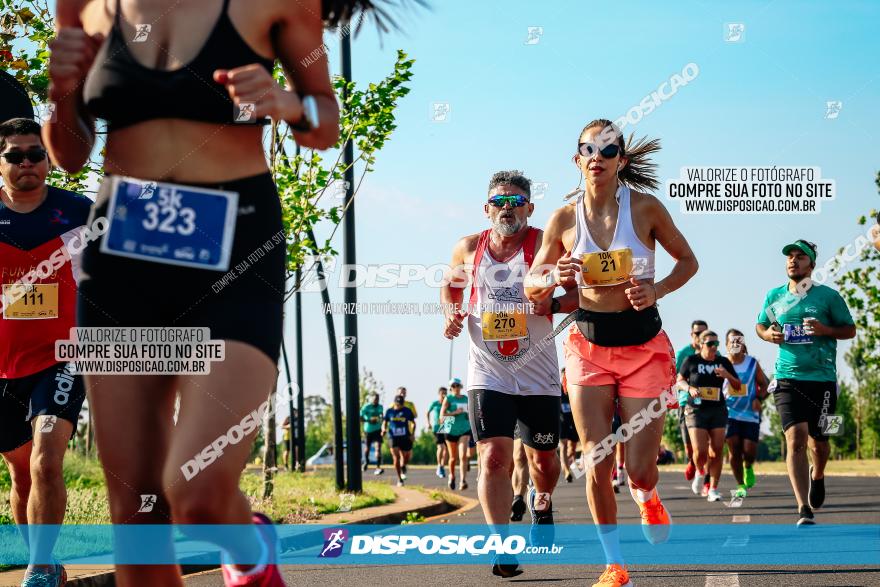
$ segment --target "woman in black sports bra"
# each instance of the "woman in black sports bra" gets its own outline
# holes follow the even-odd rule
[[[222,539],[209,529],[198,537],[218,543],[230,564],[223,565],[225,585],[283,586],[275,561],[275,535],[266,516],[254,514],[238,485],[264,401],[275,383],[281,338],[286,250],[278,196],[261,145],[266,117],[293,125],[298,145],[324,150],[338,140],[338,111],[324,52],[306,67],[303,60],[322,47],[324,20],[334,25],[357,9],[372,9],[370,0],[260,0],[57,0],[57,37],[51,44],[49,99],[56,104],[56,117],[43,131],[52,159],[69,173],[79,171],[95,148],[95,118],[106,120],[105,176],[90,218],[107,217],[110,231],[89,245],[81,258],[85,276],[79,288],[78,323],[86,327],[208,327],[211,339],[225,341],[225,360],[214,362],[208,375],[86,375],[114,524],[255,524],[237,540]],[[177,565],[118,566],[116,585],[183,585]],[[284,66],[291,89],[281,88],[270,75],[276,59]],[[229,441],[216,459],[205,458],[207,449],[221,437]],[[170,553],[170,531],[167,544],[155,543],[151,552]],[[152,508],[141,508],[143,494],[158,497]],[[181,403],[176,425],[173,418],[176,393]]]

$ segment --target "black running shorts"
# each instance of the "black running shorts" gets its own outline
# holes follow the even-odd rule
[[[71,363],[58,363],[46,369],[21,378],[11,379],[0,379],[0,452],[7,452],[24,445],[32,439],[32,430],[31,421],[36,417],[42,415],[55,416],[71,422],[75,433],[80,411],[85,398],[85,388],[82,376],[72,374],[73,368]]]
[[[275,242],[282,230],[281,206],[272,175],[266,174],[219,183],[190,185],[239,193],[238,211],[228,272],[166,264],[109,254],[99,251],[104,236],[89,243],[82,255],[83,278],[78,289],[78,327],[209,327],[212,340],[234,340],[249,344],[261,351],[274,363],[278,362],[282,333],[282,308],[285,288],[286,244]],[[89,221],[107,214],[111,184],[109,175],[99,190]]]
[[[470,425],[478,441],[500,436],[514,438],[514,428],[519,423],[520,437],[524,444],[538,450],[555,450],[558,446],[560,431],[561,400],[559,395],[518,395],[483,389],[473,389],[468,392]]]
[[[787,379],[779,379],[773,393],[777,411],[780,416],[783,431],[798,423],[807,422],[809,435],[817,440],[828,441],[828,436],[824,433],[830,429],[825,427],[836,424],[833,419],[829,420],[826,416],[835,416],[837,397],[837,384],[833,381],[824,382]]]

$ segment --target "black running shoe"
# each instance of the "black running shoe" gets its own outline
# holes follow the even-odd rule
[[[555,535],[553,514],[552,509],[552,500],[548,500],[546,507],[541,509],[540,511],[536,510],[536,505],[544,505],[535,503],[538,498],[537,490],[532,486],[529,491],[528,500],[528,505],[532,520],[532,525],[530,531],[530,544],[548,546],[553,543]]]
[[[523,573],[522,569],[520,568],[517,560],[512,555],[497,556],[493,562],[492,574],[504,578],[511,578],[519,575]]]
[[[573,476],[571,472],[567,472],[565,476],[565,481],[568,483],[572,483],[573,481]]]
[[[456,486],[456,484],[455,477],[450,477],[448,482],[448,486],[450,490],[455,490]]]
[[[511,508],[511,513],[510,520],[514,522],[522,521],[525,512],[527,508],[523,496],[516,495],[513,500]]]
[[[815,525],[814,514],[809,506],[801,506],[799,513],[799,518],[797,522],[797,526],[811,525]]]
[[[810,508],[815,509],[821,508],[824,503],[825,497],[825,493],[824,478],[816,480],[812,478],[813,468],[811,465],[810,470],[810,483],[809,487],[808,500]]]

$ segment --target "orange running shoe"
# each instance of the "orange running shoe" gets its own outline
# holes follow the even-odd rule
[[[647,541],[652,544],[659,544],[664,543],[668,540],[671,529],[671,517],[663,505],[655,488],[653,498],[644,504],[636,499],[636,503],[639,505],[642,522],[642,527],[643,533]]]
[[[593,587],[632,587],[632,583],[630,582],[627,569],[624,566],[616,564],[609,564],[603,573],[600,577],[598,582],[593,584]]]

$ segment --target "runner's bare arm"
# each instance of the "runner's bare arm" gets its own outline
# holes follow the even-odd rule
[[[525,294],[530,301],[537,303],[552,296],[557,285],[562,285],[567,289],[576,288],[574,274],[580,270],[580,260],[571,258],[567,253],[563,240],[563,233],[574,223],[574,209],[570,206],[566,206],[555,211],[551,216],[542,236],[541,246],[535,256],[525,283]]]
[[[58,0],[56,7],[56,37],[49,44],[51,52],[48,71],[50,80],[48,95],[49,103],[54,105],[54,115],[43,127],[42,137],[52,161],[66,171],[72,173],[80,171],[88,160],[95,142],[95,119],[85,111],[82,91],[83,83],[103,39],[101,34],[89,35],[84,31],[81,16],[89,0]]]
[[[441,404],[440,417],[439,415],[440,420],[443,420],[448,415],[447,412],[448,402],[445,398]]]
[[[756,332],[761,339],[769,343],[780,344],[784,341],[784,336],[781,331],[771,326],[769,327],[759,323],[756,326]]]
[[[756,364],[756,396],[761,400],[765,399],[768,395],[769,382],[765,373],[759,363]]]
[[[696,274],[698,269],[698,261],[686,239],[675,225],[666,207],[655,196],[646,196],[645,202],[648,212],[648,216],[654,219],[652,234],[655,241],[661,245],[676,262],[670,274],[665,278],[654,283],[657,300],[680,288]]]
[[[476,249],[478,235],[470,235],[459,240],[454,247],[449,269],[445,277],[441,292],[441,302],[445,316],[444,337],[451,339],[461,334],[463,319],[466,314],[461,314],[461,307],[464,296],[464,289],[468,284],[468,273],[466,263]]]
[[[285,2],[284,15],[276,27],[274,41],[277,56],[282,65],[295,97],[310,95],[315,97],[318,110],[319,125],[317,129],[294,133],[297,144],[308,148],[325,149],[334,145],[339,137],[339,107],[329,78],[327,55],[323,48],[323,24],[321,20],[321,0],[298,0],[294,2]],[[287,122],[295,124],[301,120],[302,112],[301,106]],[[307,66],[303,66],[302,62],[313,61]]]
[[[829,326],[824,324],[813,318],[810,322],[812,327],[814,334],[820,336],[825,336],[840,340],[853,339],[856,334],[856,329],[855,325]]]

